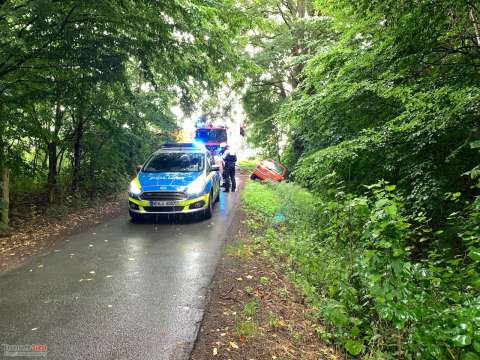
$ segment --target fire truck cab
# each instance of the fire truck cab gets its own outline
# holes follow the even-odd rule
[[[195,131],[194,141],[198,142],[203,143],[210,152],[214,154],[218,153],[220,149],[220,145],[223,143],[227,143],[227,129],[224,127],[219,127],[204,125],[204,127],[198,127]]]

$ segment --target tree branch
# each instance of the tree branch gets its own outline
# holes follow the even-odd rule
[[[292,32],[291,24],[289,22],[286,17],[286,16],[282,10],[280,4],[277,4],[277,7],[285,24],[286,24],[289,29],[290,32]]]

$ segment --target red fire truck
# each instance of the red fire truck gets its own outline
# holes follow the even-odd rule
[[[194,137],[195,141],[205,144],[206,148],[213,153],[217,153],[219,151],[221,143],[227,143],[227,128],[223,127],[208,126],[208,124],[202,127],[198,127],[195,131],[195,135]]]

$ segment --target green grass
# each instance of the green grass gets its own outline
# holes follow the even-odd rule
[[[265,218],[275,224],[281,224],[284,220],[299,221],[303,222],[310,216],[315,200],[313,195],[304,189],[294,184],[285,182],[279,183],[270,182],[266,183],[254,182],[248,182],[246,185],[242,194],[242,200],[247,213],[253,215],[247,223],[250,226],[252,222],[256,222],[256,227],[260,226],[258,219],[254,219],[255,215]]]
[[[240,159],[237,163],[237,165],[241,168],[252,171],[258,163],[260,160],[253,158],[248,158],[246,159]]]
[[[280,296],[282,300],[286,301],[287,300],[289,296],[289,292],[287,288],[285,287],[278,289],[279,293],[279,297]]]
[[[273,329],[275,329],[279,327],[280,325],[280,320],[272,311],[268,311],[267,316],[267,322],[269,326]]]
[[[257,325],[254,321],[248,320],[237,320],[235,323],[235,330],[236,334],[240,337],[242,336],[246,337],[250,337],[256,334],[257,332]]]
[[[263,276],[261,277],[260,278],[260,283],[263,285],[268,285],[270,281],[270,278]]]
[[[252,287],[251,286],[247,286],[244,288],[244,292],[249,295],[252,295],[254,291]]]
[[[243,314],[248,317],[254,317],[256,314],[257,309],[259,305],[257,301],[256,300],[252,300],[244,304],[243,309]]]
[[[250,256],[251,252],[248,246],[248,245],[240,243],[234,243],[232,244],[227,244],[225,248],[225,254],[226,252],[227,256],[241,258]]]
[[[264,184],[257,182],[249,182],[245,187],[242,196],[243,200],[248,212],[259,213],[266,216],[273,217],[281,208],[282,203],[279,197],[276,192],[272,191],[271,187],[272,185]]]

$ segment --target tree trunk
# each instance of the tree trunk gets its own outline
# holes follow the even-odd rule
[[[57,169],[58,161],[57,145],[59,142],[58,135],[60,131],[62,125],[64,114],[60,101],[61,97],[59,92],[57,96],[56,104],[55,109],[54,128],[49,139],[47,144],[48,164],[48,180],[49,202],[51,204],[55,203],[58,199]]]
[[[304,18],[306,13],[306,7],[305,0],[298,0],[297,3],[297,14],[299,18]]]
[[[48,161],[48,156],[49,158],[48,152],[48,148],[44,155],[42,161],[41,168],[42,170],[46,170]]]
[[[305,53],[305,49],[302,45],[305,40],[305,35],[304,31],[300,29],[295,35],[297,40],[291,50],[292,56],[297,56],[301,55]],[[297,88],[300,82],[299,75],[303,71],[304,65],[303,63],[299,63],[293,67],[290,73],[290,84],[293,90]],[[297,0],[296,13],[296,19],[304,19],[306,16],[306,7],[305,0]]]
[[[4,121],[3,118],[0,124],[0,170],[2,174],[2,195],[0,199],[0,204],[4,206],[0,206],[1,213],[0,224],[0,230],[8,229],[9,221],[9,180],[10,170],[6,164],[6,146],[4,138],[5,131],[8,121]],[[0,102],[0,115],[3,115],[3,107]]]
[[[48,180],[49,202],[51,205],[56,201],[57,185],[57,146],[55,142],[51,142],[47,144],[48,154],[48,165],[49,163]]]
[[[57,174],[60,174],[61,170],[63,166],[63,162],[65,157],[66,147],[64,146],[63,145],[58,154],[58,161],[57,170]]]
[[[89,166],[89,170],[90,190],[90,198],[93,199],[96,197],[97,191],[96,185],[95,170],[96,166],[95,165],[95,158],[94,158],[96,155],[92,153],[90,157]]]
[[[1,220],[2,224],[4,227],[8,227],[9,223],[9,202],[10,198],[9,193],[9,183],[10,169],[6,167],[3,167],[2,176],[2,205]]]
[[[480,32],[477,20],[473,9],[470,9],[469,15],[473,25],[475,31],[476,45],[479,46],[480,46]]]
[[[33,176],[36,176],[37,168],[38,154],[39,156],[38,145],[36,141],[33,148],[34,156],[32,162],[32,172]]]
[[[80,175],[81,155],[82,149],[83,127],[83,118],[80,116],[76,125],[74,134],[73,155],[73,175],[71,188],[74,195],[77,192],[80,180]]]

